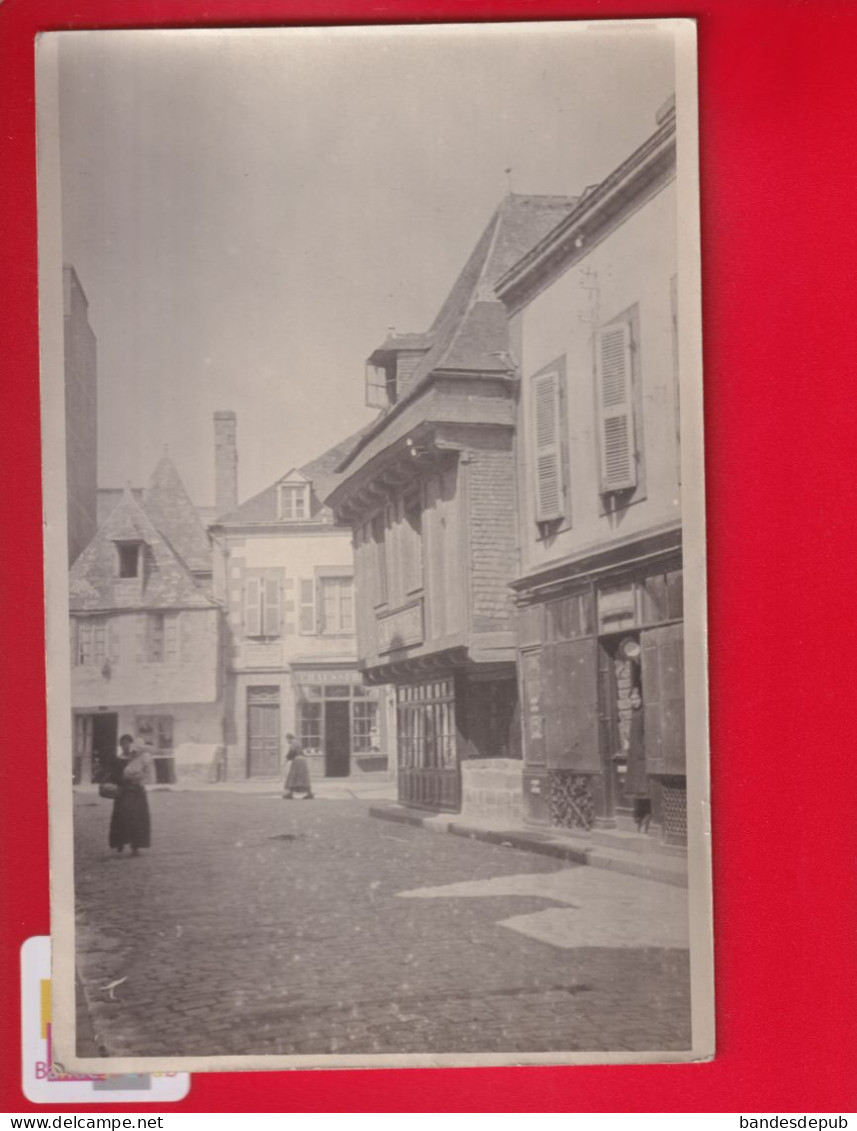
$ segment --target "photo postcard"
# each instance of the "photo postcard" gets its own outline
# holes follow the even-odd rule
[[[694,1061],[714,1056],[708,762],[696,35],[693,21],[672,20],[44,33],[36,47],[54,1060],[66,1071],[100,1073]]]

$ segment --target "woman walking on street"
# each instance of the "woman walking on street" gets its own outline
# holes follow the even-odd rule
[[[304,799],[313,799],[309,769],[303,750],[293,734],[289,733],[286,737],[288,741],[288,748],[286,757],[289,767],[284,786],[283,799],[293,799],[295,793],[304,793]]]
[[[140,849],[151,847],[150,817],[144,782],[149,780],[152,761],[150,753],[135,746],[133,736],[126,734],[120,738],[120,750],[109,779],[118,787],[119,792],[114,801],[109,833],[109,846],[121,854],[126,844],[131,846],[131,856],[138,856]]]

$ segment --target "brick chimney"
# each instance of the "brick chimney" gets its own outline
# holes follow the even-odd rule
[[[215,456],[215,504],[217,518],[236,508],[238,504],[237,466],[238,460],[236,440],[237,422],[236,412],[229,410],[214,412]]]

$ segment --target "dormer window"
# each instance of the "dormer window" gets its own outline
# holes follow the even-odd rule
[[[123,578],[136,578],[140,576],[142,543],[138,541],[116,542],[118,558],[118,577]]]
[[[395,333],[391,331],[384,344],[374,351],[366,362],[366,405],[384,410],[391,408],[408,393],[412,386],[417,368],[432,343],[428,334]]]
[[[292,522],[308,521],[311,516],[310,509],[311,483],[298,473],[291,473],[278,486],[278,513],[280,520]]]

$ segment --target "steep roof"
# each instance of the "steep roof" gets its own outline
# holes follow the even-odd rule
[[[192,572],[212,572],[212,553],[210,541],[200,519],[198,511],[190,499],[174,465],[168,454],[164,453],[156,465],[149,484],[143,495],[142,506],[156,528]]]
[[[494,284],[516,261],[560,222],[574,207],[577,199],[563,196],[537,196],[510,194],[502,201],[480,238],[437,315],[429,331],[432,345],[418,365],[413,377],[412,390],[431,372],[438,369],[470,369],[481,372],[506,371],[509,364],[499,355],[508,347],[506,311],[494,292]]]
[[[126,490],[120,502],[73,565],[69,576],[69,607],[72,612],[95,611],[120,608],[176,609],[213,607],[214,603],[196,583],[192,575],[170,543],[160,534],[142,507],[134,498],[130,490]],[[123,579],[117,576],[117,542],[139,542],[143,544],[142,578]]]
[[[495,284],[520,258],[559,224],[575,207],[578,198],[562,196],[509,194],[500,204],[482,234],[427,333],[406,335],[417,346],[427,346],[393,411],[412,399],[432,373],[446,370],[469,371],[481,374],[506,373],[510,370],[507,311],[495,293]],[[361,434],[354,446],[343,454],[339,469],[342,474],[371,436],[383,430],[388,413],[381,416]],[[392,335],[372,356],[377,357],[390,349],[405,349],[404,335]]]
[[[322,501],[332,493],[340,477],[335,473],[335,469],[368,429],[364,428],[331,448],[315,459],[297,469],[312,484],[310,512],[308,521],[319,523],[333,523],[332,513]],[[284,475],[230,512],[217,519],[216,526],[282,522],[285,527],[291,524],[280,518],[277,491],[278,485],[283,481]]]

